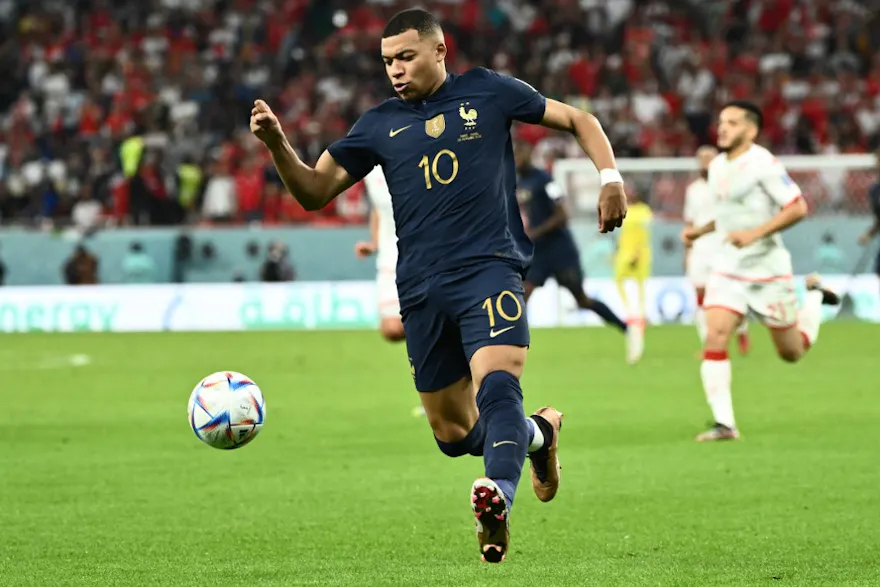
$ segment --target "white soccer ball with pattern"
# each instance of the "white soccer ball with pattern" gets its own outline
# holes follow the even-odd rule
[[[263,395],[258,386],[248,377],[240,373],[229,371],[212,373],[200,381],[193,390],[189,400],[188,409],[189,423],[196,436],[207,445],[220,449],[232,449],[239,448],[249,443],[257,436],[264,422],[266,410]]]

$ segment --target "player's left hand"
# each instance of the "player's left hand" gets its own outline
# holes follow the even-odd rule
[[[624,189],[623,183],[609,183],[601,187],[598,202],[598,214],[599,228],[601,233],[611,232],[616,228],[621,227],[623,221],[626,216],[627,210],[627,198]]]
[[[741,230],[739,231],[734,231],[728,234],[727,240],[732,244],[738,248],[742,248],[748,246],[761,238],[760,234],[753,230]]]

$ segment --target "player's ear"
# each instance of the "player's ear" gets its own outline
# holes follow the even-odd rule
[[[444,61],[447,54],[447,47],[444,41],[439,41],[436,46],[435,53],[436,60],[438,63]]]

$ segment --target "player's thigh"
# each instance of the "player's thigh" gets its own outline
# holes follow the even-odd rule
[[[789,278],[782,280],[747,284],[747,292],[748,308],[759,318],[762,323],[770,329],[782,331],[790,329],[797,324],[798,304],[793,279]]]
[[[479,388],[484,376],[494,371],[507,371],[517,377],[521,376],[530,339],[522,281],[518,273],[508,265],[496,264],[485,269],[480,275],[475,277],[472,284],[475,295],[469,306],[463,307],[457,315],[463,349],[468,360],[475,387]]]
[[[771,338],[780,358],[787,362],[796,362],[802,357],[805,351],[804,336],[796,326],[794,325],[786,328],[769,328]]]
[[[538,288],[543,286],[552,274],[552,267],[548,264],[547,260],[542,257],[536,256],[533,260],[529,268],[525,277],[525,281],[529,283],[534,288]]]
[[[414,307],[404,307],[402,317],[411,369],[416,388],[420,393],[428,393],[440,391],[469,376],[468,362],[463,350],[457,325],[438,308],[424,301]]]
[[[584,287],[584,274],[578,262],[574,261],[565,264],[556,269],[555,274],[555,279],[560,286],[572,293],[576,298],[585,296]]]
[[[686,272],[686,276],[695,289],[705,289],[711,270],[708,255],[694,254],[692,253],[688,260]]]
[[[479,414],[475,401],[474,386],[469,375],[441,389],[430,392],[420,392],[420,399],[425,410],[426,416],[436,438],[445,442],[455,442],[461,440],[470,432],[477,420]]]
[[[707,333],[705,347],[710,350],[725,350],[733,333],[748,311],[748,300],[745,283],[717,274],[711,274],[707,282],[704,307],[706,320]]]

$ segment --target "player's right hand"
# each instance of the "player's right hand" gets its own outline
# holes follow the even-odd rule
[[[683,244],[687,247],[691,247],[695,241],[701,236],[699,230],[694,227],[688,227],[683,230],[681,234],[681,240]]]
[[[871,240],[871,235],[868,233],[864,233],[859,236],[858,240],[858,244],[862,246],[868,245]]]
[[[258,99],[254,103],[251,114],[250,123],[250,129],[263,143],[270,147],[274,146],[284,140],[284,132],[276,116],[269,107],[263,100]]]
[[[376,246],[370,242],[362,241],[355,244],[355,254],[358,259],[363,259],[367,257],[376,253]]]
[[[598,203],[598,214],[599,228],[601,233],[613,232],[614,228],[621,227],[627,212],[627,198],[624,189],[624,184],[615,182],[604,185],[600,191]]]

